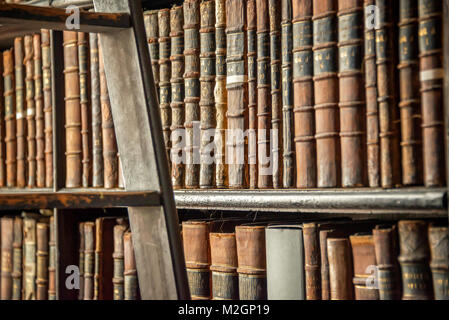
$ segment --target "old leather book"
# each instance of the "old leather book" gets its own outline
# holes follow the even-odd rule
[[[112,279],[114,288],[114,294],[113,296],[114,300],[124,300],[124,243],[123,245],[124,238],[124,234],[128,226],[123,224],[118,224],[114,226],[114,250],[113,254],[114,264],[114,274]]]
[[[4,102],[3,98],[4,86],[3,78],[4,77],[0,76],[0,112],[0,141],[4,142],[5,138],[4,113]],[[6,157],[5,150],[5,144],[1,143],[0,146],[0,187],[5,187],[6,185],[6,170],[5,155]],[[1,75],[3,72],[3,62],[1,58],[0,60],[0,69]]]
[[[36,185],[39,189],[45,187],[45,142],[44,129],[45,125],[44,120],[44,112],[43,89],[42,57],[41,46],[41,34],[39,33],[33,35],[33,44],[34,82],[35,117],[36,139]]]
[[[248,146],[243,136],[245,128],[248,128],[248,86],[247,79],[248,73],[246,55],[247,51],[246,28],[247,25],[246,2],[238,0],[226,0],[226,14],[227,56],[226,61],[227,75],[226,82],[228,109],[227,114],[228,123],[227,121],[226,154],[229,172],[229,187],[233,189],[243,188],[247,187],[248,183],[247,151]]]
[[[42,68],[43,94],[44,127],[45,145],[44,149],[45,159],[45,187],[49,188],[53,186],[53,131],[52,104],[51,77],[51,61],[50,38],[50,30],[42,28],[41,33]]]
[[[317,183],[316,178],[317,171],[316,152],[315,129],[314,95],[313,68],[313,53],[312,49],[313,41],[313,29],[312,16],[313,12],[312,1],[307,0],[292,0],[293,46],[293,77],[294,115],[294,137],[296,153],[296,188],[307,188],[316,187]]]
[[[342,0],[338,2],[338,32],[339,80],[339,101],[340,123],[341,163],[341,182],[343,187],[359,187],[365,185],[366,170],[365,169],[366,158],[365,129],[365,105],[362,68],[363,64],[363,0]]]
[[[113,217],[102,217],[95,220],[95,262],[94,285],[94,300],[113,300],[113,252],[114,248],[113,229],[117,219]],[[86,245],[87,243],[87,237],[86,239]]]
[[[442,39],[442,8],[443,2],[435,0],[418,0],[419,16],[419,25],[418,30],[419,40],[419,44],[421,96],[423,152],[424,168],[424,184],[429,187],[436,186],[441,186],[445,184],[445,175],[443,130],[444,124],[443,118],[442,89],[443,76]]]
[[[139,300],[139,293],[138,278],[135,259],[133,246],[132,241],[132,234],[130,230],[124,234],[123,238],[124,250],[124,300]]]
[[[448,288],[449,280],[449,231],[447,226],[431,225],[429,228],[429,239],[431,260],[430,265],[432,273],[434,296],[436,300],[449,300],[449,292]]]
[[[430,255],[429,251],[428,228],[428,224],[426,221],[410,220],[403,220],[398,222],[398,226],[400,249],[400,254],[398,258],[401,266],[403,294],[402,297],[403,300],[433,300],[433,292],[431,276],[429,265]]]
[[[200,119],[200,109],[199,105],[200,95],[200,85],[199,81],[200,71],[200,61],[199,57],[200,43],[199,38],[200,16],[200,0],[185,0],[183,4],[184,20],[184,47],[185,69],[184,77],[185,93],[185,154],[186,158],[185,165],[185,188],[199,188],[199,183],[200,161],[199,162],[200,142],[195,133],[196,127]]]
[[[17,187],[22,188],[26,187],[26,154],[27,150],[26,139],[26,117],[25,94],[25,86],[24,81],[25,74],[23,60],[24,62],[24,49],[23,38],[15,38],[14,45],[15,67],[15,95],[16,101],[15,106],[16,130],[17,152],[16,150],[17,162]]]
[[[315,132],[317,159],[317,187],[337,187],[340,183],[340,171],[339,118],[338,101],[339,90],[337,72],[338,72],[337,27],[337,2],[328,0],[313,0],[313,48],[314,92],[315,101],[314,105],[315,113]]]
[[[257,102],[257,112],[258,124],[257,128],[258,158],[258,188],[261,189],[271,188],[273,185],[273,163],[270,145],[271,122],[272,116],[271,85],[270,56],[270,37],[268,0],[256,0],[257,18],[257,93],[258,97]]]
[[[401,139],[402,183],[405,185],[418,185],[422,184],[422,149],[421,118],[419,86],[419,68],[418,45],[418,20],[417,22],[418,11],[417,0],[401,0],[399,3],[399,63],[398,67],[399,71],[399,94],[400,100],[399,104],[401,124]]]
[[[36,274],[36,300],[48,300],[48,268],[49,246],[49,226],[47,222],[38,222],[36,225],[37,249],[36,254],[37,265]]]
[[[108,189],[118,187],[118,170],[117,147],[116,138],[108,90],[106,75],[104,69],[103,56],[100,44],[100,41],[98,46],[99,52],[99,69],[100,91],[102,126],[103,149],[104,173],[104,187]]]
[[[171,120],[172,118],[171,129],[172,134],[171,141],[171,153],[172,182],[174,189],[181,189],[184,185],[184,174],[185,164],[183,154],[183,143],[186,143],[186,137],[182,141],[184,127],[185,113],[184,95],[185,95],[183,74],[184,72],[184,58],[183,54],[184,50],[183,15],[183,11],[182,6],[175,6],[170,11],[170,27],[171,49],[170,62],[171,60],[171,101],[170,105],[171,109]]]
[[[48,285],[48,300],[56,300],[56,267],[57,263],[56,232],[56,227],[55,223],[54,216],[51,216],[49,220],[49,253],[48,272],[48,276],[49,280]],[[84,282],[81,288],[81,282],[80,285],[80,292],[82,289],[84,294]],[[82,270],[80,265],[80,274],[84,272],[84,268]],[[80,299],[82,300],[84,296],[81,296]],[[84,266],[84,260],[82,265]]]
[[[293,225],[282,225],[268,226],[266,229],[266,266],[267,280],[268,300],[306,300],[305,290],[304,261],[303,231],[301,225]]]
[[[304,251],[304,260],[305,282],[305,294],[306,300],[321,300],[321,270],[320,253],[319,230],[319,223],[310,222],[312,223],[304,223],[302,228]]]
[[[215,0],[215,17],[216,21],[215,28],[216,54],[216,60],[215,71],[216,75],[215,82],[214,95],[216,111],[216,130],[214,139],[215,145],[215,180],[217,188],[226,188],[228,178],[227,171],[227,167],[225,158],[226,142],[226,134],[227,120],[226,116],[227,110],[226,72],[226,32],[225,34],[226,21],[225,0]]]
[[[36,216],[32,214],[24,213],[23,216],[24,217],[23,222],[23,300],[35,300],[36,298],[36,231]]]
[[[94,283],[95,261],[95,245],[96,241],[95,232],[95,222],[85,222],[84,225],[85,247],[84,258],[85,259],[84,266],[84,300],[94,300]]]
[[[22,257],[23,249],[22,251],[23,239],[23,222],[22,218],[16,216],[14,219],[13,240],[13,254],[12,285],[12,300],[21,300],[22,296]]]
[[[79,67],[77,41],[77,32],[69,31],[63,31],[64,60],[65,95],[65,115],[66,145],[66,187],[71,188],[82,187],[81,173],[82,171],[81,164],[82,149],[81,132],[81,117],[80,94]]]
[[[354,297],[354,289],[352,285],[353,271],[350,241],[346,238],[327,238],[327,245],[329,264],[330,300],[352,300]]]
[[[5,132],[6,156],[6,187],[12,187],[16,186],[17,176],[16,167],[17,169],[16,150],[16,135],[15,106],[15,100],[14,59],[13,55],[15,51],[12,49],[3,51],[3,82],[4,110]]]
[[[35,92],[34,79],[34,69],[33,58],[34,54],[33,47],[33,36],[28,35],[24,37],[24,52],[25,54],[23,62],[25,66],[25,77],[26,99],[26,108],[27,130],[27,186],[31,188],[36,186],[36,118],[35,120],[36,110],[34,96]]]
[[[199,103],[201,111],[200,119],[201,119],[201,145],[200,183],[199,181],[200,188],[211,188],[215,186],[215,171],[213,141],[216,124],[214,93],[215,81],[215,4],[214,0],[204,1],[200,4],[200,85],[200,99]]]
[[[78,300],[83,300],[84,298],[84,281],[85,259],[85,226],[84,228],[85,223],[81,221],[78,225],[79,229],[79,264],[78,263],[79,271],[79,285],[80,287],[78,295]]]
[[[149,51],[150,55],[153,75],[154,81],[158,95],[159,93],[159,50],[158,39],[159,35],[158,22],[158,10],[152,10],[150,11],[144,12],[144,22],[146,33],[148,40]]]
[[[14,222],[14,218],[10,217],[2,217],[1,220],[1,300],[11,300],[12,298],[13,285],[12,281],[13,263],[13,252]]]
[[[400,154],[399,146],[398,117],[395,102],[395,80],[394,63],[393,59],[394,55],[393,3],[393,2],[385,0],[376,0],[376,5],[379,11],[379,27],[376,31],[376,49],[377,79],[379,111],[379,122],[380,152],[381,186],[385,188],[392,187],[400,183],[400,177],[401,173],[399,168]]]

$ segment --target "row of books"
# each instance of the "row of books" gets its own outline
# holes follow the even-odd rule
[[[185,0],[181,6],[145,12],[144,17],[154,78],[159,94],[161,116],[166,150],[171,162],[173,188],[239,188],[390,187],[415,185],[440,186],[445,184],[442,101],[443,62],[442,51],[442,2],[438,0],[345,0],[333,1],[311,0],[207,0]]]
[[[323,220],[304,219],[293,221],[259,221],[250,223],[236,219],[216,220],[191,220],[182,223],[183,244],[190,290],[193,299],[242,300],[286,299],[291,300],[419,300],[449,300],[449,232],[446,221],[404,220],[397,222],[384,222],[372,220],[355,220],[345,219]]]

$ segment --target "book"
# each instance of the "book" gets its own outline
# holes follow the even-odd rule
[[[13,258],[12,281],[12,300],[21,300],[22,296],[22,277],[23,247],[23,221],[21,217],[14,217],[13,242]]]
[[[313,68],[313,25],[312,18],[313,10],[312,1],[296,0],[292,0],[292,33],[293,73],[294,123],[294,138],[296,154],[296,188],[307,188],[316,187],[317,183],[317,167],[316,152],[315,129],[314,95]]]
[[[321,300],[321,262],[319,234],[319,224],[312,222],[308,223],[304,223],[302,229],[304,252],[304,261],[305,285],[304,283],[305,291],[305,296],[306,300]]]
[[[48,267],[49,245],[49,226],[47,222],[38,222],[36,225],[36,237],[37,241],[36,262],[36,300],[48,300]]]
[[[354,289],[352,284],[353,272],[351,250],[350,241],[346,238],[327,238],[327,246],[329,265],[330,300],[352,300],[354,297]]]
[[[56,226],[54,216],[51,216],[49,220],[49,251],[48,274],[49,281],[48,288],[48,300],[56,300],[57,296],[56,295],[56,273],[57,259],[56,236]],[[81,288],[81,283],[80,282],[80,291],[82,289],[84,294],[84,282]],[[84,267],[82,270],[80,264],[80,274],[84,272]],[[85,297],[81,295],[80,300],[81,300]],[[83,268],[84,266],[84,260],[83,262]]]
[[[13,266],[13,252],[14,230],[14,218],[5,216],[1,218],[1,288],[0,292],[1,300],[12,300],[13,284],[12,278]]]
[[[114,300],[124,300],[124,243],[123,245],[124,238],[124,234],[127,228],[127,226],[123,224],[118,224],[114,226],[114,250],[113,254],[114,264],[114,275],[112,280],[114,288],[113,287],[114,294],[113,296]]]
[[[94,285],[94,300],[113,300],[113,249],[114,251],[113,244],[114,241],[113,236],[113,229],[116,222],[116,218],[110,217],[103,217],[95,219],[95,262]],[[86,250],[87,248],[87,234],[86,236]]]
[[[208,1],[203,1],[200,5],[200,99],[199,103],[200,109],[201,147],[200,151],[201,157],[199,184],[200,188],[209,189],[215,187],[215,180],[214,147],[214,139],[216,123],[214,92],[215,82],[215,1],[213,0]]]
[[[133,246],[132,241],[132,235],[129,231],[124,234],[123,238],[124,250],[124,300],[139,300],[139,292],[138,279],[135,259]]]
[[[23,300],[36,300],[36,232],[36,217],[32,214],[24,213],[23,216]]]
[[[81,221],[78,225],[79,229],[79,246],[78,250],[79,254],[79,265],[78,263],[79,271],[79,285],[78,300],[83,300],[85,295],[84,292],[84,284],[85,256],[85,249],[86,251],[85,243],[86,239],[85,234],[85,223]]]
[[[95,261],[95,249],[96,245],[95,228],[95,222],[85,222],[84,225],[85,249],[84,256],[85,261],[84,264],[84,300],[94,300],[94,283]]]
[[[36,187],[41,188],[45,187],[46,183],[45,164],[45,126],[43,92],[43,76],[42,63],[41,40],[41,33],[33,34],[33,45],[34,81],[34,85],[35,93],[34,91],[35,117],[36,141]]]
[[[36,110],[34,98],[35,89],[34,84],[33,43],[33,36],[27,34],[24,38],[24,58],[23,62],[25,66],[25,80],[26,100],[27,140],[27,148],[26,152],[27,156],[26,172],[27,180],[27,187],[31,188],[36,186],[36,119],[35,121]]]
[[[150,11],[144,12],[144,21],[145,29],[148,40],[149,51],[150,55],[153,75],[153,77],[157,92],[159,97],[159,78],[160,80],[159,73],[159,46],[158,42],[159,32],[158,25],[159,27],[158,16],[158,10],[152,10]]]
[[[15,82],[14,75],[15,77],[14,62],[14,49],[3,51],[3,80],[4,88],[3,92],[4,100],[4,111],[6,155],[6,187],[12,187],[16,186],[17,176],[16,141],[15,101]],[[17,40],[14,41],[16,44]]]
[[[434,294],[435,300],[449,300],[449,292],[448,288],[449,280],[449,231],[447,226],[433,224],[429,226],[429,230],[430,258],[431,256],[430,264],[432,275]]]
[[[15,105],[16,133],[16,151],[17,167],[16,171],[17,177],[17,187],[23,188],[27,185],[26,176],[26,151],[27,153],[26,136],[27,125],[26,122],[26,111],[24,89],[25,91],[24,77],[25,75],[23,63],[24,59],[24,45],[23,38],[17,37],[14,41],[15,72],[15,95],[16,101]]]

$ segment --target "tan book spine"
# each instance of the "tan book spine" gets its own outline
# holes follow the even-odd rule
[[[13,284],[12,278],[13,266],[13,248],[14,226],[14,218],[8,217],[2,217],[1,220],[1,300],[12,300]]]
[[[33,218],[26,217],[28,218],[24,218],[23,225],[23,242],[24,246],[23,259],[23,291],[23,300],[36,300],[36,220]]]
[[[4,88],[3,92],[4,100],[4,107],[5,133],[6,155],[6,183],[7,187],[12,187],[16,186],[17,177],[16,140],[15,102],[14,57],[14,49],[3,51],[3,80]]]
[[[34,85],[35,91],[34,95],[36,112],[35,117],[36,139],[36,185],[38,188],[42,188],[46,186],[45,182],[46,178],[45,173],[45,137],[44,128],[45,128],[43,92],[43,74],[42,63],[41,40],[41,33],[33,35],[34,69]]]
[[[132,235],[130,231],[129,231],[124,234],[123,238],[124,252],[124,300],[138,300],[139,296],[139,290],[137,272],[133,245],[132,242]]]
[[[84,259],[85,259],[84,266],[84,300],[94,300],[94,283],[95,261],[95,222],[85,222],[84,225],[85,242],[85,246]]]
[[[81,221],[78,225],[79,231],[79,250],[78,248],[79,256],[79,264],[78,266],[80,271],[79,272],[79,286],[80,288],[78,294],[78,300],[83,300],[84,296],[84,281],[85,259],[85,226],[84,228],[85,223]]]
[[[114,294],[113,296],[114,300],[124,300],[124,239],[124,234],[128,226],[119,224],[114,227],[114,250],[113,254],[114,264],[114,274],[113,278]]]
[[[347,238],[327,238],[327,247],[329,263],[330,300],[352,300],[354,297],[354,289],[352,283],[353,273],[351,249],[350,243]]]
[[[4,85],[3,78],[4,77],[0,76],[0,187],[6,187],[6,168],[5,155],[6,157],[5,150],[5,144],[2,142],[5,141],[5,107],[3,98],[4,94]],[[0,58],[0,74],[3,74],[3,62]]]
[[[27,134],[27,181],[27,186],[30,188],[36,187],[36,118],[35,120],[36,112],[36,108],[34,98],[35,93],[34,76],[34,69],[33,58],[34,54],[33,45],[33,36],[27,36],[24,37],[24,50],[25,54],[23,63],[24,63],[26,72],[25,73],[26,103]]]
[[[36,300],[48,300],[48,268],[49,246],[49,238],[48,234],[49,230],[49,224],[44,222],[39,222],[36,226],[37,244],[36,261],[37,259],[36,282]]]
[[[22,300],[22,278],[23,248],[22,250],[23,242],[23,220],[19,217],[15,217],[14,220],[13,243],[13,260],[12,283],[12,300]]]
[[[304,255],[305,268],[306,300],[321,300],[321,273],[320,249],[319,234],[318,225],[315,223],[307,223],[303,225],[303,233]]]
[[[22,188],[26,187],[26,154],[27,150],[26,141],[26,115],[24,91],[25,87],[24,82],[24,73],[23,61],[24,59],[23,38],[16,38],[14,42],[15,68],[15,87],[16,107],[15,111],[16,127],[16,132],[17,150],[16,154],[17,160],[17,187]]]
[[[48,292],[48,300],[56,300],[57,296],[56,295],[56,271],[57,259],[56,236],[56,226],[54,216],[51,216],[49,222],[49,251],[48,274],[49,279]],[[80,266],[80,273],[85,271],[83,268],[82,271]],[[83,290],[84,288],[84,282],[83,284]],[[81,286],[81,282],[80,285]]]
[[[160,88],[159,87],[159,50],[158,39],[159,35],[158,26],[158,10],[151,10],[153,11],[144,12],[144,21],[146,33],[148,38],[148,42],[149,50],[151,61],[153,76],[157,92],[159,93]]]

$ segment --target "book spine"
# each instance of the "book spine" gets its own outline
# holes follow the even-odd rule
[[[159,71],[159,51],[158,38],[159,34],[158,25],[158,10],[154,10],[144,14],[144,20],[145,28],[148,39],[149,52],[150,54],[152,69],[155,86],[159,95],[159,78],[160,80]]]
[[[65,31],[63,33],[64,59],[65,96],[65,113],[66,117],[65,121],[66,137],[66,188],[72,188],[81,187],[81,155],[82,151],[81,130],[81,117],[80,94],[79,68],[78,63],[77,32]]]
[[[34,84],[34,69],[33,58],[34,54],[33,47],[33,36],[29,35],[24,37],[24,52],[25,54],[23,62],[25,66],[25,78],[26,100],[27,137],[27,175],[28,179],[27,186],[31,188],[36,186],[36,121],[35,117],[36,113],[36,108],[34,98],[35,91]]]
[[[185,89],[185,130],[186,134],[185,153],[186,157],[185,172],[185,188],[199,188],[200,157],[200,138],[198,128],[200,117],[200,109],[199,105],[200,95],[200,85],[199,81],[200,69],[200,61],[199,57],[200,43],[199,35],[200,19],[199,0],[187,0],[183,3],[184,17],[184,43],[185,47],[184,51],[185,63],[184,83]]]
[[[270,60],[269,10],[268,5],[268,0],[256,0],[257,18],[257,92],[258,96],[257,105],[257,111],[258,125],[257,129],[258,149],[258,188],[261,189],[271,188],[273,185],[272,166],[270,144],[271,121],[272,117],[271,102],[271,83]]]
[[[318,226],[314,223],[308,223],[303,225],[303,238],[304,250],[305,272],[306,300],[321,300],[321,292],[320,247],[319,239]]]
[[[7,187],[12,187],[16,186],[16,170],[17,166],[16,153],[16,132],[15,109],[15,95],[14,64],[13,49],[3,51],[3,80],[4,88],[3,92],[4,100],[5,139],[6,149],[6,183]]]
[[[45,159],[45,187],[49,188],[53,186],[53,117],[51,76],[51,59],[50,36],[50,30],[42,29],[41,34],[42,67],[43,87],[43,97],[44,127],[45,145],[44,149]]]
[[[429,238],[431,259],[430,264],[432,274],[434,293],[435,300],[449,300],[449,258],[448,254],[449,250],[449,232],[448,227],[431,226],[429,229]]]
[[[22,251],[23,239],[23,220],[19,217],[14,218],[13,243],[13,258],[12,281],[12,300],[21,300],[22,296],[22,255],[23,249]]]
[[[56,295],[56,271],[57,259],[56,236],[56,226],[54,216],[51,216],[49,222],[49,254],[48,275],[49,279],[48,292],[48,300],[56,300],[57,296]],[[84,280],[83,283],[80,282],[80,291],[82,290],[83,294],[80,298],[81,301],[84,297]],[[80,265],[80,274],[84,272],[84,261],[81,269],[81,262]]]
[[[3,101],[4,93],[4,85],[3,78],[4,77],[0,76],[0,140],[1,142],[5,141],[5,128],[4,119],[5,115],[4,108],[4,99]],[[5,150],[5,144],[0,143],[0,187],[6,187],[6,168],[5,155],[6,157]],[[0,74],[4,73],[3,72],[3,62],[0,58]]]
[[[238,261],[238,267],[237,271],[239,275],[239,296],[240,300],[267,300],[267,282],[266,273],[265,226],[238,226],[235,228],[236,234],[236,241]]]
[[[271,126],[272,130],[270,134],[270,140],[272,144],[271,152],[272,156],[272,178],[273,188],[279,189],[283,187],[282,172],[282,166],[283,156],[281,150],[283,149],[282,142],[282,122],[281,115],[282,111],[281,88],[281,52],[280,48],[281,42],[281,29],[281,0],[269,0],[268,3],[269,10],[270,38],[270,55],[271,77]]]
[[[414,221],[402,220],[398,222],[398,226],[400,245],[400,254],[398,258],[401,266],[402,276],[402,283],[403,291],[402,300],[434,300],[431,276],[429,265],[429,259],[428,224],[424,221]]]
[[[337,73],[338,69],[337,34],[337,21],[336,17],[337,1],[331,1],[313,0],[313,57],[315,104],[315,117],[316,129],[315,133],[317,157],[317,187],[335,187],[339,185],[340,169],[338,164],[340,155],[339,139],[338,84],[338,80]]]
[[[211,158],[213,155],[213,139],[216,125],[215,102],[214,98],[215,76],[215,4],[214,0],[205,1],[200,4],[200,28],[200,99],[199,103],[201,111],[200,120],[201,118],[201,148],[200,183],[199,181],[200,188],[213,188],[215,185],[215,167],[214,162]]]
[[[45,154],[44,117],[43,84],[42,63],[41,40],[41,34],[39,33],[33,35],[34,69],[34,86],[35,112],[36,110],[35,118],[36,140],[36,185],[39,189],[45,187]]]
[[[443,129],[444,125],[443,116],[443,93],[442,89],[443,83],[442,32],[442,8],[443,2],[435,0],[418,0],[419,22],[418,32],[419,40],[420,74],[420,89],[421,95],[423,154],[424,170],[424,183],[426,187],[441,186],[445,184],[445,168],[443,147],[444,149]]]
[[[321,300],[330,300],[330,291],[329,268],[328,251],[327,244],[327,240],[331,230],[321,230],[319,233],[320,248],[321,266]]]
[[[94,300],[94,283],[95,261],[95,223],[91,222],[84,222],[85,247],[85,251],[84,256],[85,260],[84,265],[84,300]]]
[[[24,105],[25,101],[24,92],[25,85],[24,84],[24,69],[23,65],[24,57],[23,38],[15,38],[14,44],[15,66],[15,86],[16,108],[15,119],[16,117],[16,133],[17,149],[16,153],[17,159],[17,187],[22,188],[26,186],[26,138],[26,114]]]
[[[365,106],[362,67],[363,63],[363,0],[344,0],[338,2],[338,19],[339,91],[340,130],[341,150],[341,182],[343,187],[359,187],[365,185],[365,156],[366,152],[365,137]]]
[[[216,61],[215,70],[216,76],[214,93],[216,112],[216,130],[214,139],[215,143],[216,186],[218,188],[225,188],[227,184],[227,168],[225,158],[226,141],[225,143],[227,120],[226,122],[227,104],[226,77],[226,35],[225,31],[226,23],[226,19],[225,0],[215,0],[215,4],[216,28],[215,32],[216,40]]]
[[[327,246],[329,266],[330,298],[332,300],[352,300],[354,296],[352,281],[353,276],[350,241],[346,238],[327,238]]]
[[[24,289],[23,294],[23,300],[36,300],[36,220],[32,218],[25,218],[23,224],[23,237],[24,251],[23,266],[24,270],[23,273],[24,279],[23,285]]]
[[[49,227],[48,223],[37,223],[36,227],[37,243],[37,247],[36,258],[37,262],[36,281],[36,300],[47,300],[48,296],[48,270],[49,242],[48,244],[49,236],[48,238]]]
[[[84,284],[85,256],[85,226],[84,228],[85,223],[80,221],[79,226],[79,278],[79,286],[80,288],[78,294],[78,300],[83,300],[84,298]]]
[[[14,225],[14,219],[9,217],[2,217],[1,220],[1,300],[11,300],[12,296],[13,285],[12,283],[13,261],[13,247]]]
[[[113,296],[114,300],[124,300],[124,243],[123,245],[124,238],[124,234],[126,230],[127,226],[123,225],[116,225],[114,228],[114,251],[113,255],[114,263],[114,274],[113,278],[114,294]]]
[[[248,112],[247,108],[248,102],[248,84],[247,79],[248,73],[246,55],[247,51],[246,28],[246,2],[239,0],[226,0],[226,33],[227,37],[226,62],[227,76],[226,80],[227,98],[228,104],[227,119],[226,156],[229,172],[229,187],[233,189],[244,188],[247,186],[248,175],[246,163],[247,163],[247,152],[248,146],[244,138],[244,131],[248,126]]]
[[[283,163],[283,188],[293,188],[295,185],[295,152],[293,140],[294,123],[293,110],[293,88],[292,84],[293,74],[293,56],[292,52],[293,48],[292,27],[292,0],[282,0],[281,7],[281,66],[282,110],[282,115]]]
[[[365,27],[364,46],[365,86],[366,112],[367,149],[367,161],[368,183],[369,187],[378,187],[380,183],[379,142],[379,116],[377,96],[377,76],[376,53],[376,35],[375,28],[371,27]],[[374,11],[370,10],[370,8],[374,8],[375,0],[364,0],[365,13],[364,15],[365,21],[372,19]]]
[[[139,296],[139,290],[134,250],[132,242],[132,236],[131,232],[126,232],[123,237],[124,253],[124,300],[137,300]]]
[[[293,61],[293,73],[294,123],[294,138],[296,153],[296,188],[307,188],[316,187],[316,179],[317,171],[315,130],[314,92],[313,71],[313,27],[312,16],[313,12],[312,1],[308,1],[292,0],[292,25],[292,31],[293,39],[292,43]]]
[[[421,116],[419,90],[419,70],[418,41],[417,0],[401,0],[399,4],[400,8],[399,15],[399,37],[398,41],[399,55],[399,87],[400,99],[399,106],[400,110],[401,128],[402,182],[405,185],[422,185],[422,161],[421,146],[422,142],[421,133]]]
[[[117,187],[118,181],[118,170],[117,147],[111,108],[104,65],[102,50],[99,42],[98,48],[99,50],[99,69],[101,110],[102,124],[102,129],[103,147],[104,187],[108,189]]]

